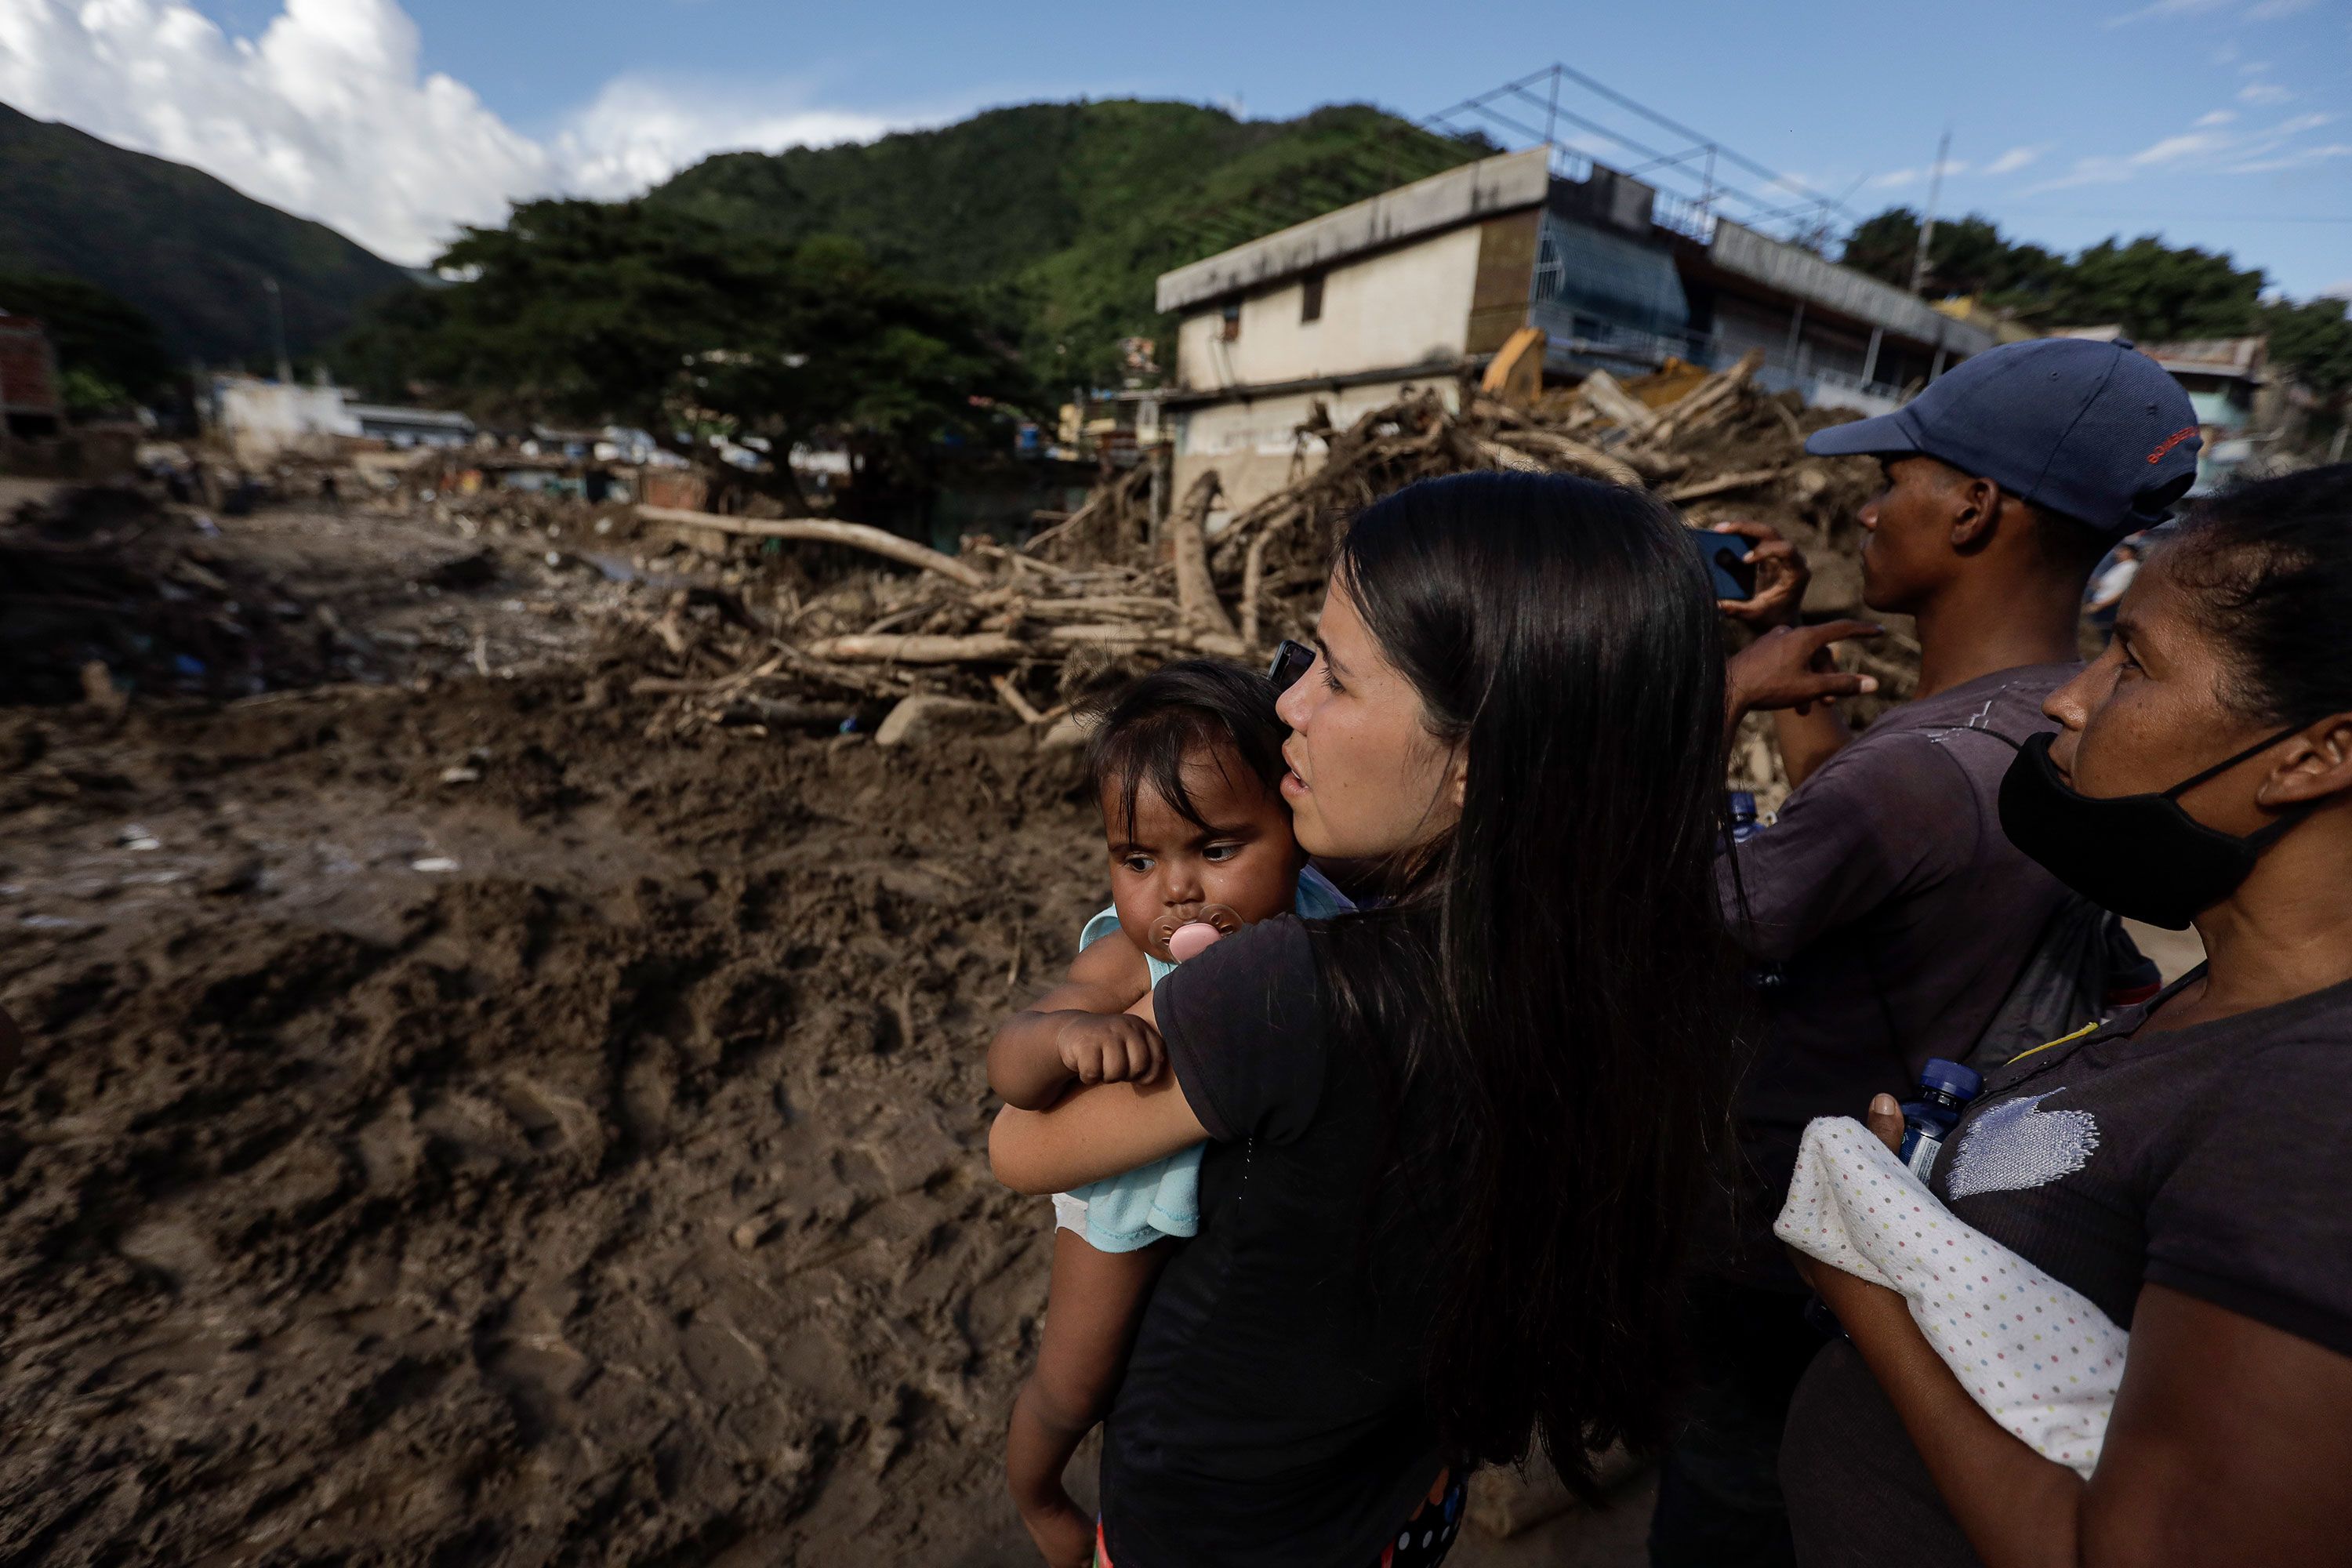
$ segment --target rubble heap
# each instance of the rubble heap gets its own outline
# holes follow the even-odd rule
[[[679,589],[662,612],[637,617],[638,689],[675,699],[663,722],[681,731],[709,722],[828,725],[873,705],[925,693],[1000,704],[1024,723],[1048,722],[1095,688],[1171,658],[1194,652],[1259,660],[1280,637],[1304,636],[1320,602],[1336,531],[1370,502],[1419,479],[1478,469],[1573,473],[1653,490],[1696,526],[1738,516],[1771,522],[1804,549],[1816,573],[1806,612],[1829,616],[1860,610],[1857,510],[1877,482],[1867,461],[1806,458],[1804,436],[1852,414],[1803,408],[1794,395],[1762,392],[1754,355],[1715,375],[1686,372],[1622,385],[1603,372],[1524,407],[1474,395],[1457,413],[1433,389],[1370,411],[1343,429],[1321,420],[1301,428],[1294,483],[1228,517],[1218,517],[1218,476],[1203,474],[1152,528],[1150,471],[1140,468],[1102,484],[1078,510],[1017,548],[972,539],[953,557],[856,523],[748,520],[640,506],[639,518],[688,532],[845,546],[919,568],[912,575],[866,571],[803,594],[803,577],[759,605],[757,590]],[[1860,656],[1890,700],[1908,691],[1916,655],[1899,633]],[[1763,783],[1771,764],[1759,739],[1748,766]],[[1319,442],[1326,459],[1309,471],[1304,455]]]
[[[0,528],[0,667],[8,670],[9,702],[121,704],[131,691],[226,699],[361,673],[330,616],[212,549],[208,521],[194,514],[164,510],[135,490],[91,488],[65,491],[47,506],[26,503]]]

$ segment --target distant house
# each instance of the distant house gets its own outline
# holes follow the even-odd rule
[[[357,422],[361,437],[383,440],[394,448],[462,447],[471,442],[477,430],[473,421],[461,413],[349,402],[344,405],[346,414]]]
[[[64,412],[54,353],[44,328],[35,318],[0,312],[0,437],[39,437],[58,435],[64,428]]]
[[[2265,408],[2264,389],[2273,384],[2266,372],[2268,342],[2265,334],[2239,337],[2139,343],[2135,346],[2175,376],[2188,393],[2198,417],[2201,443],[2195,494],[2224,485],[2237,468],[2253,455],[2252,437],[2258,428],[2276,426],[2280,411]],[[2110,342],[2123,337],[2121,327],[2110,325],[2063,330],[2056,335]]]
[[[1638,375],[1673,358],[1714,369],[1759,349],[1764,385],[1868,413],[1889,411],[1913,388],[1996,341],[1981,325],[1944,315],[1904,290],[1661,194],[1638,180],[1593,163],[1577,179],[1555,174],[1548,148],[1482,160],[1352,205],[1160,276],[1157,308],[1179,316],[1173,384],[1158,398],[1174,448],[1173,490],[1181,496],[1201,470],[1215,468],[1233,505],[1244,506],[1286,481],[1297,427],[1318,402],[1341,425],[1416,386],[1453,398],[1462,374],[1484,363],[1522,326],[1547,332],[1547,374],[1572,381],[1598,367]]]
[[[211,382],[209,421],[226,437],[239,465],[259,468],[284,455],[331,456],[337,449],[336,437],[360,436],[362,427],[345,406],[343,391],[331,385],[283,382],[244,374],[216,374]]]
[[[474,440],[476,424],[464,414],[354,402],[350,392],[325,382],[323,375],[316,384],[289,383],[244,374],[222,374],[213,377],[209,416],[242,464],[259,467],[290,453],[328,458],[343,450],[348,439],[378,440],[394,448],[462,447]]]

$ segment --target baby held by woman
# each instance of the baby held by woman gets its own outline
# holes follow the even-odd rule
[[[1276,688],[1264,675],[1204,659],[1164,666],[1127,689],[1103,717],[1090,742],[1087,769],[1103,814],[1113,904],[1087,922],[1066,979],[1001,1028],[988,1052],[991,1088],[1015,1108],[1045,1110],[1075,1085],[1152,1080],[1167,1070],[1163,1044],[1147,1012],[1150,989],[1180,963],[1244,926],[1285,913],[1325,918],[1351,907],[1305,859],[1279,788],[1286,729],[1275,713]],[[1036,1370],[1016,1397],[1008,1440],[1008,1480],[1025,1523],[1049,1563],[1087,1563],[1097,1532],[1064,1490],[1063,1470],[1082,1437],[1105,1414],[1146,1298],[1171,1247],[1198,1227],[1198,1147],[1055,1198],[1056,1226],[1047,1310]]]

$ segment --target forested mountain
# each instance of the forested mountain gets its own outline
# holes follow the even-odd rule
[[[1485,143],[1440,138],[1373,107],[1332,105],[1292,121],[1243,121],[1217,109],[1179,102],[1114,100],[1025,105],[989,111],[940,130],[891,135],[871,143],[718,155],[681,173],[649,195],[647,205],[693,214],[739,232],[791,243],[825,234],[856,239],[877,263],[936,285],[1010,290],[1033,365],[1050,383],[1107,376],[1118,336],[1152,330],[1152,279],[1169,268],[1496,150]]]
[[[0,104],[0,273],[55,276],[92,284],[136,307],[154,321],[170,353],[221,364],[267,362],[272,351],[264,277],[276,278],[281,289],[289,348],[296,355],[323,348],[347,329],[360,302],[402,282],[405,273],[321,224],[291,216],[192,168],[117,147],[61,124],[38,121]]]

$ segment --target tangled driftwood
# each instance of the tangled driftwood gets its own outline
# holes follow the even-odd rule
[[[1838,418],[1760,392],[1755,355],[1714,376],[1683,375],[1675,385],[1622,385],[1603,372],[1524,407],[1470,394],[1458,412],[1434,389],[1398,399],[1338,428],[1321,414],[1300,428],[1291,484],[1223,517],[1221,482],[1212,470],[1167,503],[1164,471],[1142,465],[1100,485],[1079,509],[1017,547],[971,538],[952,556],[870,527],[815,520],[756,521],[640,506],[639,518],[693,532],[846,546],[919,571],[861,574],[805,597],[785,590],[767,607],[709,588],[681,591],[645,627],[664,655],[638,684],[677,699],[667,721],[681,727],[797,711],[811,721],[868,702],[927,692],[997,702],[1025,724],[1047,721],[1103,679],[1189,653],[1260,659],[1280,637],[1304,635],[1318,605],[1336,532],[1369,503],[1420,479],[1478,469],[1574,473],[1775,521],[1828,564],[1817,610],[1836,612],[1858,591],[1858,574],[1835,569],[1853,550],[1849,515],[1866,490],[1867,474],[1802,457],[1803,432]]]

